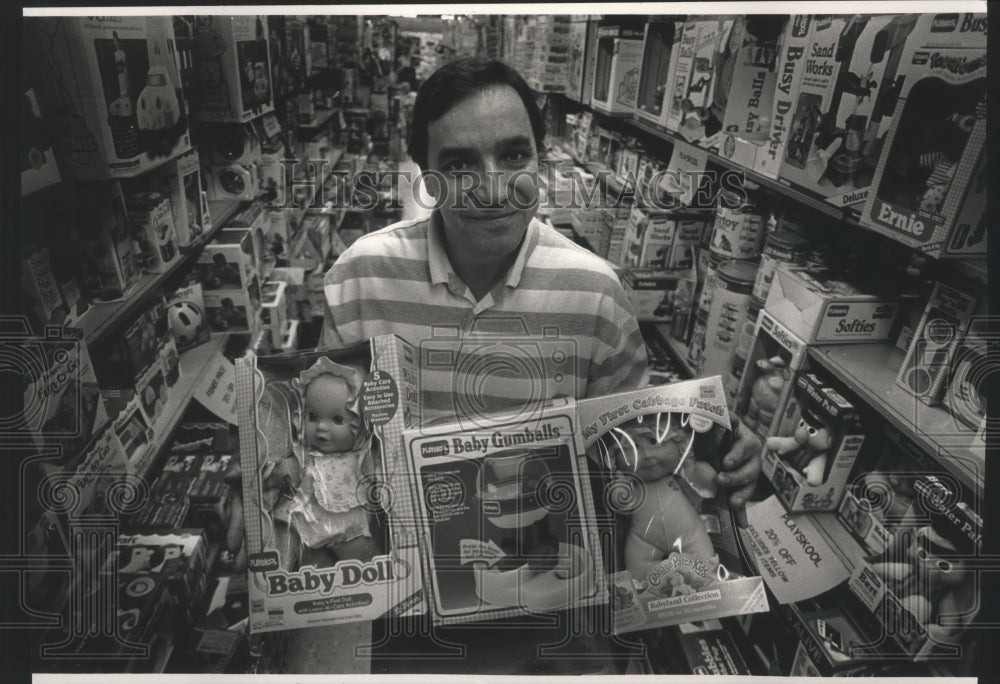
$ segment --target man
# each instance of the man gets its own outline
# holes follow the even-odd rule
[[[646,366],[645,347],[632,309],[616,275],[602,260],[535,219],[538,195],[534,179],[545,128],[530,88],[513,69],[497,61],[468,57],[443,66],[422,85],[415,104],[408,152],[426,175],[426,188],[437,202],[430,218],[398,223],[358,239],[336,262],[325,277],[326,313],[321,348],[336,348],[392,333],[423,349],[435,345],[454,349],[454,362],[421,370],[421,416],[424,421],[522,405],[561,395],[584,398],[642,387]],[[724,457],[720,485],[733,487],[730,502],[740,509],[752,490],[760,468],[760,443],[746,430],[737,430],[734,448]],[[320,652],[351,638],[334,628],[298,632],[289,639],[287,672],[331,671]],[[536,338],[541,351],[562,351],[560,372],[549,374],[546,366],[517,365]],[[650,481],[672,473],[674,463],[640,463],[639,476]],[[488,362],[499,357],[516,373],[490,373]]]
[[[517,72],[501,62],[475,57],[454,61],[437,70],[421,87],[414,109],[412,137],[407,151],[424,173],[427,189],[437,202],[430,218],[398,223],[357,240],[336,262],[325,277],[326,318],[321,347],[334,348],[393,333],[417,346],[449,336],[461,351],[474,355],[486,333],[509,336],[515,343],[526,336],[554,335],[575,353],[571,378],[558,384],[547,377],[529,378],[545,400],[559,394],[582,398],[639,388],[646,370],[645,348],[633,312],[619,281],[605,262],[535,219],[537,192],[533,179],[546,131],[532,92]],[[462,407],[505,408],[523,401],[527,383],[493,377],[485,386],[454,378],[461,362],[437,372],[422,370],[424,419],[457,413]],[[724,458],[719,484],[734,487],[729,501],[739,510],[753,489],[760,467],[760,442],[734,420],[735,446]],[[648,480],[666,475],[669,464],[649,463],[639,473]]]

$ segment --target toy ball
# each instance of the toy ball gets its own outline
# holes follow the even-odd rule
[[[203,316],[200,310],[190,302],[183,301],[174,303],[169,307],[168,318],[171,330],[177,342],[182,346],[188,345],[196,340],[198,331],[203,322]]]

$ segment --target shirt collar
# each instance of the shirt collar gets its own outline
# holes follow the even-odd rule
[[[429,220],[427,243],[428,247],[428,262],[431,280],[431,284],[448,284],[452,278],[458,277],[453,268],[444,246],[443,231],[439,212],[434,211]],[[525,266],[538,241],[539,231],[542,223],[534,216],[530,222],[515,261],[508,272],[505,285],[512,288],[518,286]]]

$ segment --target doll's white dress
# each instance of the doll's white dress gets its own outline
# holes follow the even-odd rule
[[[364,448],[357,450],[327,454],[313,450],[305,451],[302,480],[289,507],[289,519],[298,532],[303,544],[310,548],[323,548],[364,536],[371,537],[366,509],[362,506],[364,495],[359,486],[362,480],[361,462],[368,449]]]

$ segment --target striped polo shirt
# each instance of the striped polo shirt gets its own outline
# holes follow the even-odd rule
[[[430,217],[400,222],[360,238],[342,254],[325,276],[326,318],[321,346],[334,349],[385,334],[395,334],[419,349],[419,383],[421,421],[518,408],[560,396],[587,398],[641,387],[647,363],[645,348],[632,307],[616,275],[605,262],[536,219],[531,221],[517,257],[505,279],[478,301],[455,273],[444,248],[437,212]]]

